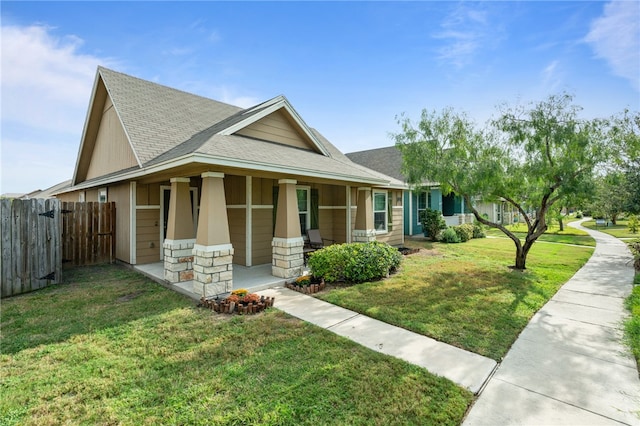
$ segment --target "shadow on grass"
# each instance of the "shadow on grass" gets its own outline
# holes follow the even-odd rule
[[[193,306],[193,302],[181,295],[166,289],[135,271],[119,265],[99,265],[64,270],[63,283],[34,292],[2,300],[1,344],[3,353],[10,354],[43,344],[62,342],[73,336],[122,325],[147,316],[159,314],[178,308]]]

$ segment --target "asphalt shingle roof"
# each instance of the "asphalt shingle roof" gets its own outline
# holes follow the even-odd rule
[[[402,154],[398,148],[394,146],[387,147],[355,152],[345,154],[349,159],[354,162],[404,182],[405,178],[401,172],[402,162]]]
[[[234,106],[164,86],[100,67],[98,71],[111,98],[134,150],[144,168],[192,154],[208,156],[213,160],[221,158],[287,168],[302,175],[320,172],[334,174],[336,178],[361,179],[366,181],[377,180],[394,185],[403,184],[380,173],[354,163],[314,129],[308,129],[329,156],[316,152],[282,144],[267,142],[240,135],[222,135],[220,132],[263,110],[266,102],[247,109]]]

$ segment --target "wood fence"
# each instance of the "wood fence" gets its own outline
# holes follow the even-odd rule
[[[1,254],[0,275],[1,298],[12,296],[42,288],[62,281],[62,264],[76,266],[115,262],[115,203],[79,202],[61,202],[56,199],[1,199],[0,204],[0,250]]]
[[[1,289],[1,297],[11,296],[39,289],[48,285],[61,282],[62,276],[62,261],[60,201],[53,199],[34,199],[22,200],[0,199],[0,241],[1,263],[0,267]]]
[[[77,266],[104,263],[113,263],[115,259],[115,222],[116,210],[114,202],[105,203],[91,202],[62,202],[63,217],[62,222],[62,258],[65,265]]]

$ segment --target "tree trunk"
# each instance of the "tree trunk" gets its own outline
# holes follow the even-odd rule
[[[515,269],[521,270],[525,270],[526,268],[526,255],[522,250],[518,250],[516,254],[515,267]]]
[[[559,225],[559,231],[564,231],[563,221],[562,217],[559,217],[558,221]]]
[[[517,247],[516,254],[515,265],[514,269],[525,271],[526,269],[526,261],[528,253],[534,242],[526,242],[521,247]]]

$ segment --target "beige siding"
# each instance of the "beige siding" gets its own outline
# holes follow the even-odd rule
[[[73,192],[70,192],[62,194],[56,195],[56,198],[64,202],[78,202],[79,200],[79,193],[84,191],[77,191]]]
[[[245,227],[246,219],[246,210],[241,208],[229,208],[227,211],[229,226],[230,237],[231,243],[234,249],[233,263],[241,265],[246,265],[246,236],[245,238],[246,231]]]
[[[311,142],[283,112],[279,110],[236,132],[237,134],[263,140],[275,142],[310,150],[314,150],[314,146]]]
[[[87,172],[86,180],[97,177],[113,172],[125,169],[130,167],[137,166],[137,161],[129,143],[121,123],[109,99],[107,100],[91,157],[91,160]]]
[[[160,206],[160,184],[138,184],[136,188],[136,206]]]
[[[242,176],[226,175],[224,178],[225,200],[227,205],[241,205],[245,204],[246,200],[245,194],[246,190],[246,177]]]
[[[273,187],[277,185],[277,181],[273,179],[257,178],[252,178],[252,201],[253,205],[273,205]]]
[[[108,188],[108,201],[112,201],[116,203],[116,259],[129,263],[130,261],[130,184],[127,182],[114,186]],[[90,191],[95,194],[95,200],[87,198],[87,201],[97,201],[97,191]],[[87,191],[87,197],[89,197],[89,191]]]
[[[273,209],[253,209],[252,214],[252,265],[268,264],[272,262],[272,249],[271,245],[273,237]]]
[[[160,214],[159,209],[137,209],[136,214],[136,263],[140,264],[158,262],[160,258],[160,232],[159,228]]]

